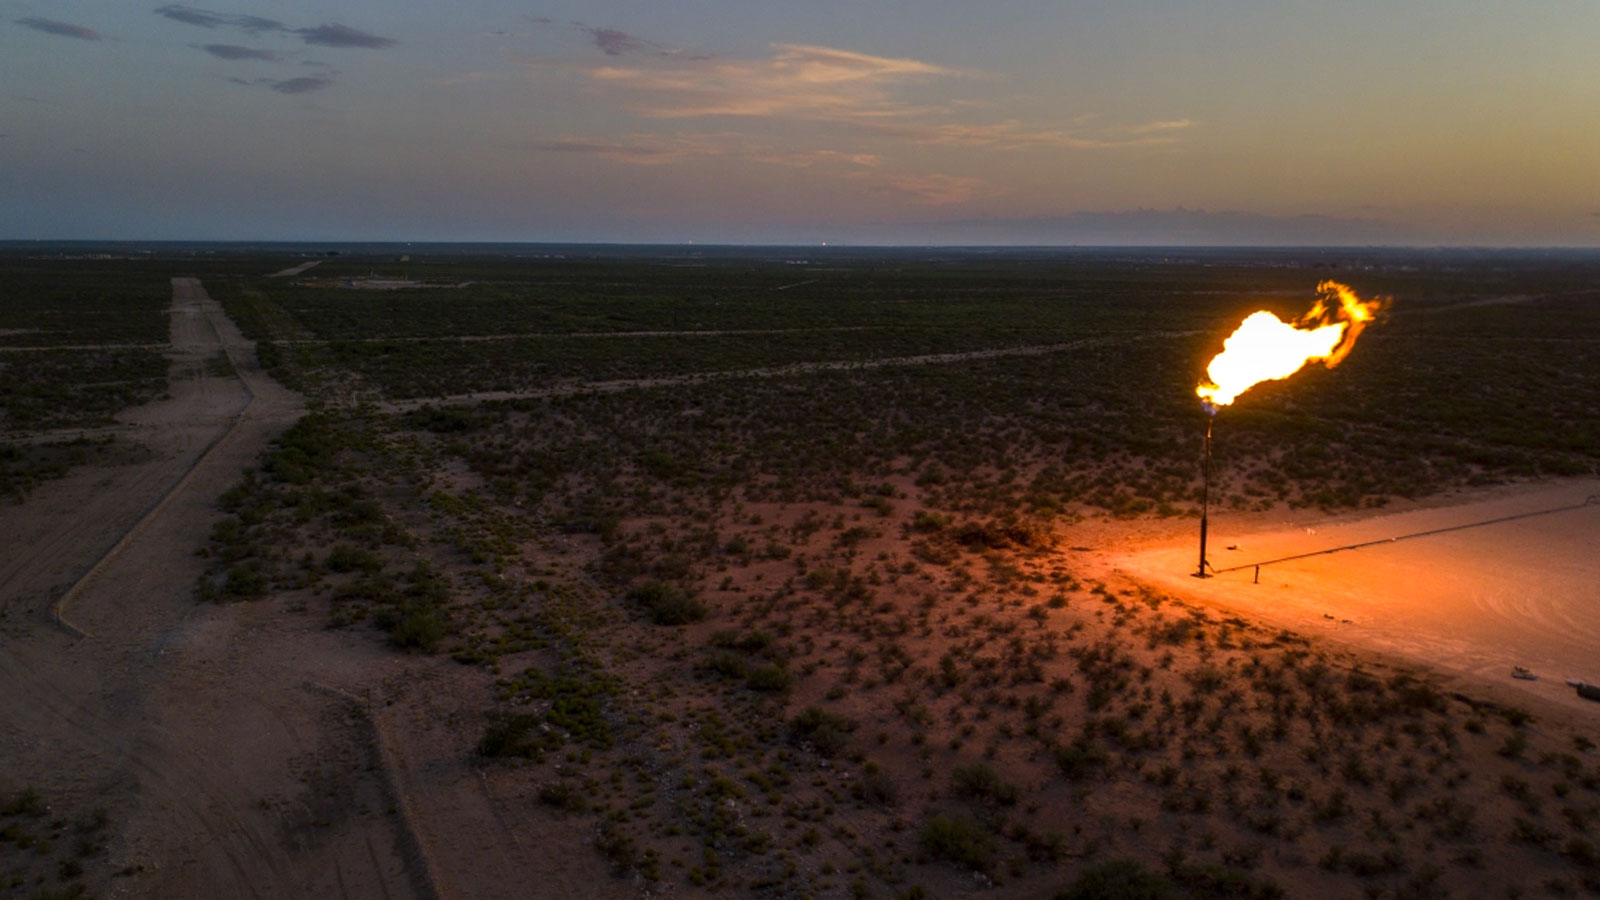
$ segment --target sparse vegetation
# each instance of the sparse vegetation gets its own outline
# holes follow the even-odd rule
[[[1293,307],[1309,274],[1222,257],[1167,264],[1097,260],[843,262],[815,287],[774,295],[792,271],[759,258],[713,259],[697,270],[624,260],[434,261],[436,276],[474,285],[379,295],[339,289],[340,276],[372,264],[327,262],[311,282],[231,278],[214,286],[280,376],[324,399],[225,500],[206,584],[225,598],[304,596],[337,627],[370,628],[482,684],[482,706],[457,722],[462,750],[591,845],[618,877],[728,894],[942,896],[955,884],[1005,883],[1022,895],[1274,898],[1292,884],[1318,896],[1436,896],[1506,887],[1508,859],[1582,886],[1594,878],[1595,750],[1538,718],[1445,693],[1425,674],[1351,659],[1310,639],[1168,598],[1094,562],[1089,536],[1123,518],[1189,516],[1198,503],[1189,382],[1218,330],[1246,304]],[[1383,281],[1408,302],[1334,378],[1309,371],[1292,393],[1270,386],[1231,419],[1214,502],[1238,509],[1353,508],[1513,477],[1595,471],[1600,442],[1587,411],[1600,406],[1591,342],[1561,343],[1536,365],[1462,340],[1488,329],[1509,343],[1539,340],[1539,327],[1490,304],[1432,315],[1461,296],[1464,275],[1433,265]],[[1072,348],[942,365],[825,368],[766,377],[671,379],[801,362],[845,362],[1038,344]],[[1538,277],[1575,334],[1600,335],[1596,314],[1564,293],[1590,276],[1475,268],[1472,290],[1528,293]],[[471,389],[546,393],[467,407],[440,398]],[[1457,389],[1464,370],[1505,374],[1469,398]],[[589,390],[602,381],[669,379],[629,390]],[[1549,410],[1529,411],[1522,391],[1548,392]]]

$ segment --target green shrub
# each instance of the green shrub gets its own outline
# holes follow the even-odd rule
[[[791,722],[791,736],[796,742],[808,744],[822,756],[831,757],[842,751],[847,743],[849,734],[857,726],[853,720],[824,711],[816,707],[808,707]]]
[[[222,600],[243,600],[256,599],[266,594],[267,584],[266,577],[257,565],[246,564],[229,567],[222,588]]]
[[[920,838],[923,847],[933,857],[956,863],[980,871],[989,871],[994,865],[997,851],[995,836],[986,826],[966,816],[941,814],[930,817],[923,825]]]
[[[278,446],[267,454],[262,466],[263,470],[280,482],[303,485],[312,482],[315,473],[330,463],[337,448],[337,439],[333,431],[331,415],[319,413],[310,413],[300,419],[279,438]]]
[[[398,607],[397,614],[388,626],[391,640],[395,645],[404,648],[430,649],[443,638],[447,630],[445,619],[438,608],[431,604],[408,599]]]
[[[1055,761],[1065,777],[1069,780],[1082,780],[1094,774],[1108,762],[1107,756],[1103,750],[1089,746],[1084,742],[1080,741],[1058,748],[1055,754]]]
[[[785,692],[794,684],[795,676],[790,670],[777,664],[767,663],[750,669],[746,678],[747,685],[752,689],[765,692]]]
[[[626,595],[627,600],[644,608],[656,624],[671,626],[689,624],[705,620],[707,612],[703,604],[678,587],[658,581],[650,581],[631,590]]]
[[[545,783],[539,787],[537,795],[540,802],[566,812],[582,812],[587,809],[587,800],[583,792],[578,786],[566,781]]]
[[[1016,804],[1021,794],[1016,786],[1005,781],[993,766],[985,762],[979,762],[968,766],[957,768],[953,773],[952,780],[956,794],[971,800],[1009,806]]]
[[[430,405],[426,405],[403,416],[402,420],[408,427],[438,434],[462,433],[475,430],[484,424],[473,409],[465,407],[447,407],[441,408]]]
[[[1567,841],[1562,851],[1564,855],[1581,867],[1592,870],[1600,868],[1600,852],[1592,842],[1586,839],[1574,836]]]
[[[898,789],[892,778],[876,763],[869,761],[864,768],[862,775],[852,785],[851,791],[854,798],[863,804],[886,806],[892,805],[897,799]]]
[[[743,657],[734,653],[722,652],[714,655],[704,663],[704,668],[724,679],[744,679],[749,673],[749,666]]]
[[[1056,894],[1054,900],[1174,900],[1176,896],[1171,884],[1164,876],[1149,871],[1140,863],[1130,860],[1114,860],[1091,867],[1084,871],[1066,888]]]
[[[1274,883],[1241,870],[1212,864],[1189,864],[1176,866],[1171,873],[1173,878],[1188,897],[1198,900],[1278,900],[1285,896],[1285,891]]]
[[[382,568],[383,562],[379,556],[371,551],[359,548],[349,544],[338,544],[330,550],[324,562],[325,567],[335,573],[345,573],[359,569],[368,572],[373,572]]]
[[[522,757],[534,755],[537,749],[529,738],[538,722],[535,716],[527,714],[507,714],[493,713],[476,748],[478,755],[493,758]]]
[[[48,810],[40,794],[34,789],[30,787],[23,790],[15,795],[0,806],[0,815],[9,816],[24,816],[35,817],[44,815]]]

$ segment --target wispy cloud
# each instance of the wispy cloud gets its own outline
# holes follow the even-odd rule
[[[869,194],[912,205],[953,206],[1007,192],[1006,186],[951,170],[977,154],[1019,151],[1110,151],[1179,144],[1198,123],[1178,117],[1121,123],[1088,113],[1043,123],[1003,117],[1004,102],[990,96],[962,97],[968,86],[992,80],[990,76],[925,60],[799,43],[773,43],[765,55],[749,58],[689,54],[629,32],[569,22],[587,36],[589,58],[549,57],[520,60],[529,76],[579,86],[588,101],[633,114],[638,131],[621,138],[571,136],[537,145],[542,152],[582,155],[631,165],[661,165],[702,158],[794,167],[814,167]],[[718,123],[725,129],[685,133],[676,127],[689,120]],[[908,161],[910,154],[924,154],[910,172],[891,163]],[[924,161],[937,158],[941,171],[928,172]],[[742,120],[757,122],[746,129],[736,123]]]
[[[101,40],[101,34],[89,28],[55,20],[35,17],[26,17],[14,20],[18,24],[48,34],[85,40],[96,41]]]
[[[629,64],[588,65],[526,60],[529,71],[554,70],[578,77],[632,112],[649,118],[676,119],[715,117],[785,119],[842,126],[865,136],[922,144],[1013,150],[1027,148],[1094,150],[1173,144],[1198,123],[1188,119],[1159,120],[1130,124],[1103,123],[1093,116],[1083,116],[1057,127],[1040,127],[1017,120],[969,121],[988,112],[986,104],[964,104],[951,100],[935,106],[905,100],[902,89],[911,85],[968,76],[968,72],[914,59],[888,57],[812,45],[774,44],[770,57],[755,59],[643,58]],[[620,55],[638,39],[616,42],[607,55]]]
[[[595,47],[610,56],[622,56],[632,54],[663,57],[679,57],[694,61],[703,61],[713,58],[711,54],[671,46],[614,28],[593,26],[576,21],[571,24],[588,34]]]
[[[221,27],[234,28],[256,35],[272,33],[297,36],[306,44],[322,46],[379,49],[394,46],[398,41],[336,23],[326,23],[313,27],[291,27],[278,20],[247,14],[221,13],[180,4],[169,4],[154,9],[156,14],[176,22],[209,29]]]
[[[980,196],[992,196],[999,192],[981,179],[942,174],[893,176],[879,179],[869,186],[869,191],[876,194],[893,196],[923,205],[938,206],[962,203]]]
[[[534,145],[538,151],[587,155],[630,164],[655,165],[696,157],[746,160],[762,164],[801,168],[827,165],[853,167],[875,167],[882,161],[874,154],[849,152],[823,148],[790,149],[776,147],[736,132],[664,135],[634,134],[618,140],[600,140],[565,138]]]
[[[1106,122],[1096,115],[1084,115],[1052,125],[1031,124],[1015,119],[993,120],[995,102],[948,96],[933,104],[911,100],[910,88],[970,79],[984,79],[984,75],[918,59],[886,56],[806,44],[774,43],[768,56],[743,59],[690,54],[625,31],[573,22],[604,55],[618,59],[601,65],[554,59],[522,60],[529,73],[579,79],[592,92],[637,115],[655,119],[754,118],[825,124],[866,137],[916,144],[1012,150],[1024,149],[1099,150],[1176,144],[1198,123],[1185,117],[1131,123]]]
[[[308,93],[324,89],[334,84],[334,77],[330,75],[303,76],[285,79],[258,78],[254,79],[230,78],[229,80],[236,84],[254,87],[264,87],[276,92],[290,95]]]
[[[287,30],[281,22],[274,20],[250,15],[217,13],[180,4],[169,4],[156,8],[155,13],[171,20],[206,28],[225,27],[234,27],[251,33],[282,31]]]
[[[312,28],[293,29],[293,33],[297,34],[308,44],[333,47],[354,47],[376,49],[386,48],[397,44],[395,40],[367,33],[339,24],[325,24]]]
[[[890,91],[896,84],[958,74],[953,70],[911,59],[892,58],[808,45],[776,44],[770,57],[744,60],[681,56],[654,56],[637,65],[577,66],[578,74],[599,88],[619,95],[626,106],[641,115],[657,118],[683,118],[712,116],[835,119],[894,117],[926,111],[897,101]],[[532,69],[546,68],[546,63],[530,62]]]
[[[559,139],[538,144],[535,147],[538,151],[593,156],[615,161],[641,165],[653,165],[669,162],[689,156],[703,155],[691,148],[592,140],[568,139]]]
[[[839,164],[862,167],[876,167],[882,163],[882,159],[878,154],[822,149],[783,152],[775,151],[760,151],[749,153],[748,158],[756,162],[800,168],[831,164]]]
[[[711,54],[673,46],[612,27],[598,26],[575,20],[562,24],[544,16],[528,16],[528,20],[537,25],[561,28],[565,27],[574,29],[585,34],[592,45],[608,56],[640,55],[666,57],[678,57],[694,60],[704,60],[712,58]]]
[[[586,28],[592,36],[596,47],[608,55],[618,56],[631,52],[637,52],[649,49],[650,44],[642,39],[618,30],[607,28]]]
[[[277,92],[287,94],[297,94],[320,90],[329,86],[333,83],[333,78],[324,76],[302,76],[274,82],[270,84],[271,89]]]
[[[270,51],[235,45],[225,44],[208,44],[198,47],[208,53],[216,57],[227,60],[254,60],[274,62],[281,61],[282,57]]]
[[[1145,134],[1174,132],[1192,127],[1199,123],[1189,119],[1179,119],[1175,120],[1160,120],[1127,127],[1126,131],[1131,134]]]
[[[980,147],[1008,150],[1037,147],[1084,150],[1107,149],[1170,144],[1180,140],[1179,131],[1197,124],[1190,121],[1149,123],[1121,126],[1100,126],[1081,124],[1068,128],[1042,129],[1029,127],[1015,120],[991,123],[942,123],[908,122],[868,123],[863,126],[884,135],[901,138],[920,144]]]

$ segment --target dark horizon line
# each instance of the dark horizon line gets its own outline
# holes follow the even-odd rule
[[[1365,244],[1102,243],[960,243],[782,242],[754,242],[517,240],[288,239],[151,239],[113,238],[0,238],[0,248],[36,247],[41,245],[92,247],[159,247],[184,246],[256,247],[554,247],[718,249],[897,250],[957,250],[980,251],[1020,250],[1123,251],[1239,251],[1308,252],[1398,251],[1427,252],[1456,251],[1493,252],[1559,252],[1600,253],[1600,244],[1503,245],[1489,244],[1423,244],[1383,243]]]

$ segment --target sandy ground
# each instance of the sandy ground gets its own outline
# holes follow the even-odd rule
[[[299,399],[262,375],[248,343],[194,279],[173,279],[171,397],[121,416],[152,449],[150,462],[112,468],[87,468],[40,488],[25,504],[0,509],[0,528],[13,538],[0,547],[0,620],[5,646],[0,662],[0,750],[8,789],[33,786],[64,815],[102,806],[110,815],[109,865],[92,867],[90,889],[117,897],[406,897],[428,892],[381,766],[381,752],[363,703],[337,689],[382,671],[385,654],[369,642],[325,633],[319,623],[268,604],[197,607],[193,589],[205,563],[194,555],[217,516],[216,499],[301,410]],[[223,349],[230,355],[239,376],[208,377],[204,361]]]
[[[1600,480],[1585,479],[1476,492],[1442,505],[1346,520],[1299,516],[1297,521],[1233,520],[1226,514],[1212,516],[1209,559],[1217,570],[1372,541],[1379,544],[1317,555],[1261,567],[1235,570],[1202,580],[1192,576],[1198,564],[1197,528],[1151,540],[1116,557],[1115,564],[1127,574],[1175,593],[1300,631],[1404,657],[1488,683],[1504,685],[1600,716],[1600,704],[1582,700],[1563,681],[1570,676],[1600,682]],[[1542,676],[1536,683],[1509,678],[1513,665],[1525,666]],[[1443,528],[1457,529],[1439,534],[1421,534]]]

